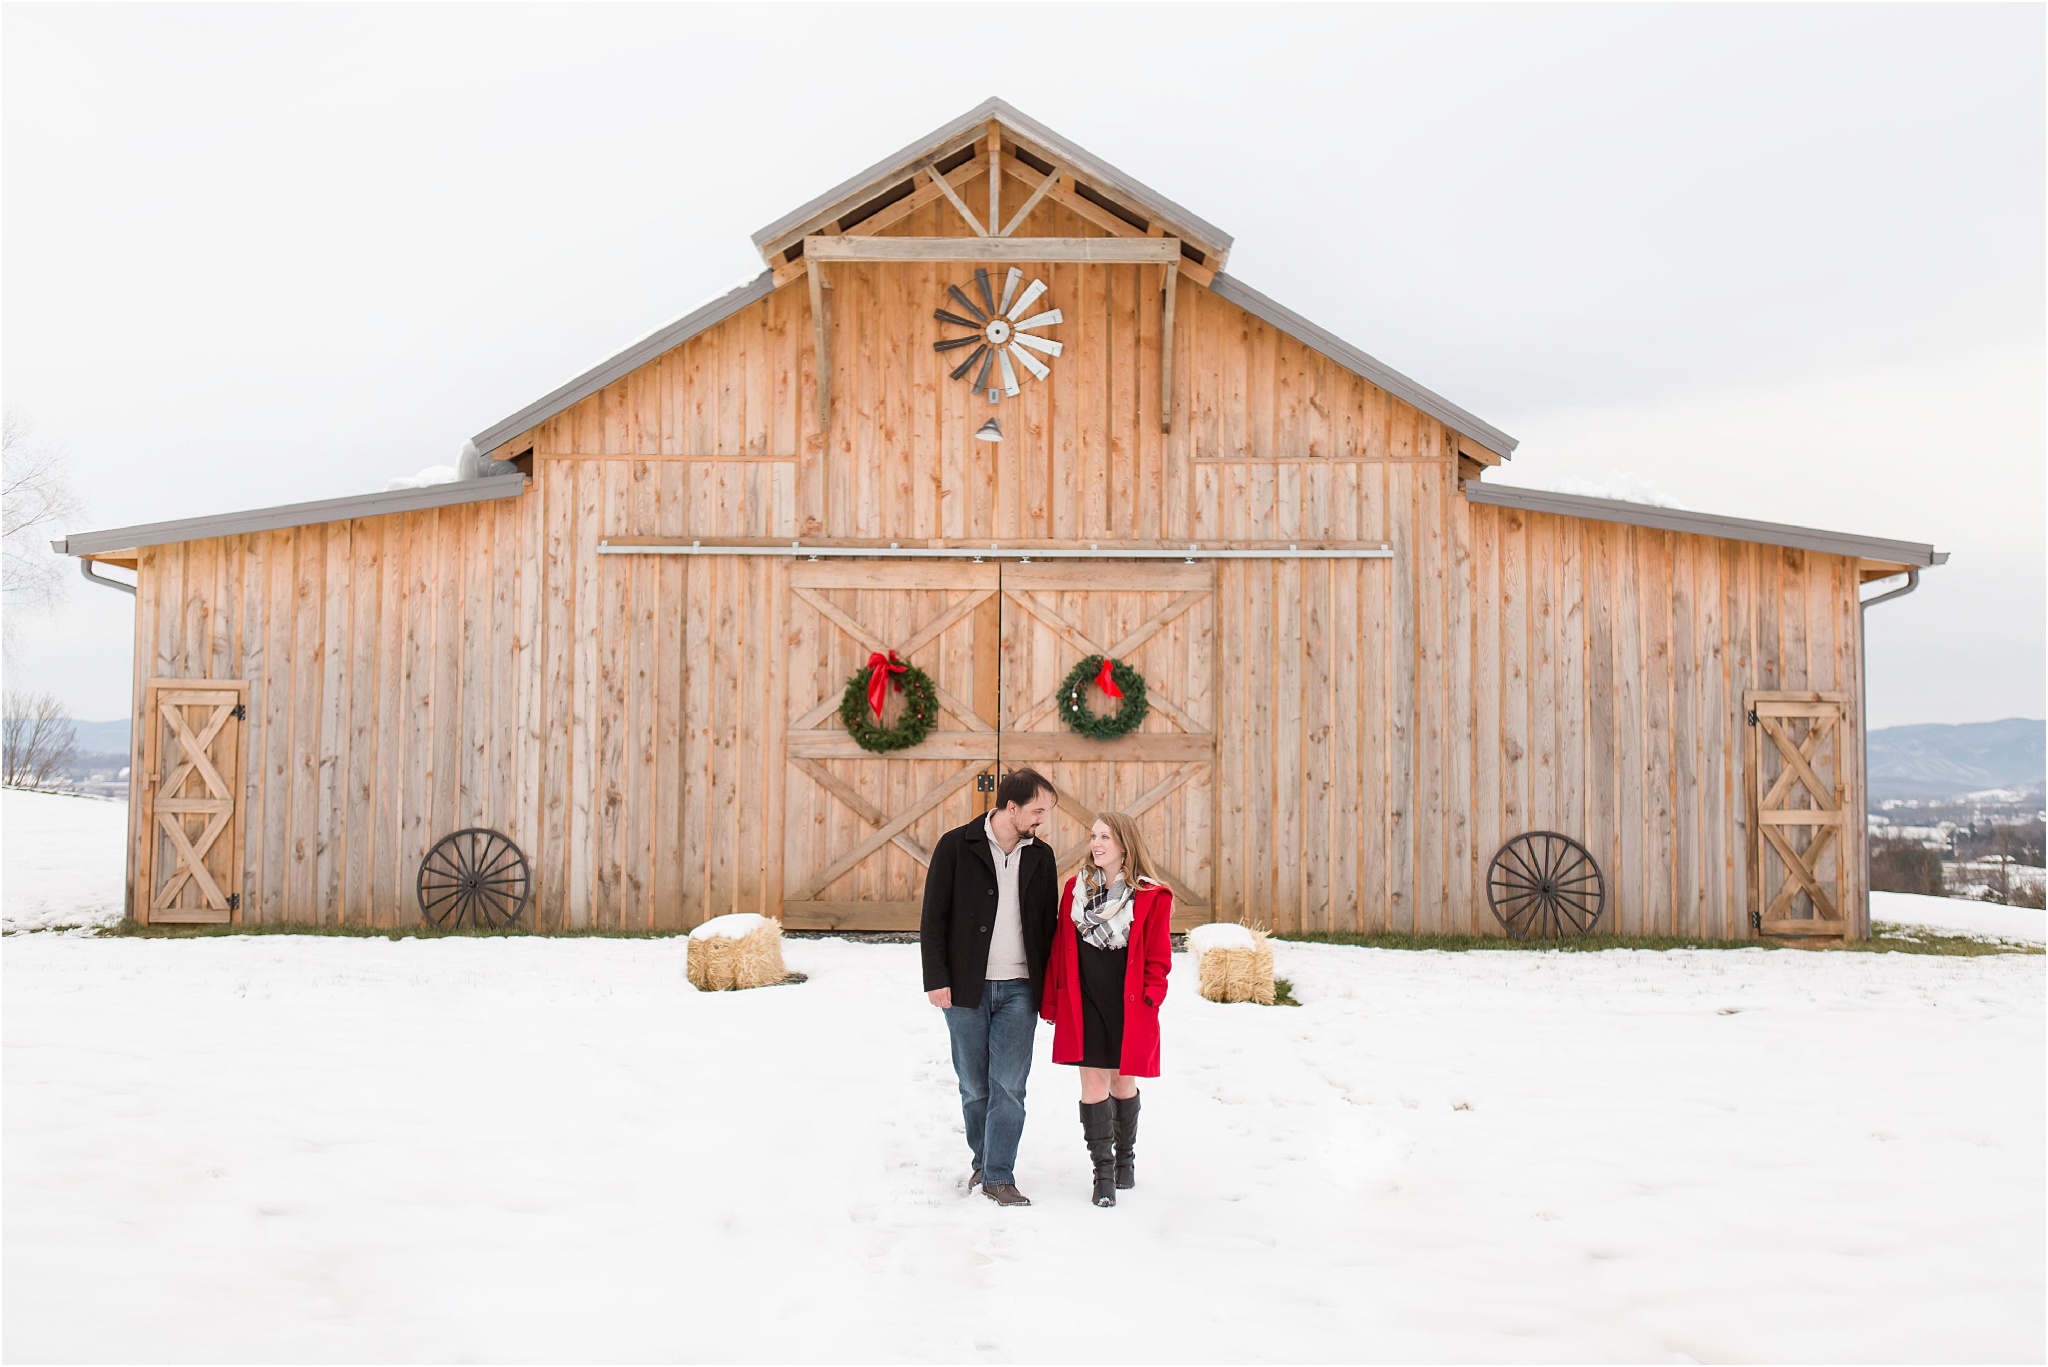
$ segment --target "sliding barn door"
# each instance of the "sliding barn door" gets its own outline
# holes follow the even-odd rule
[[[247,685],[243,681],[149,680],[142,714],[144,783],[138,817],[143,832],[136,918],[143,923],[224,923],[241,921],[242,825],[240,794]]]
[[[983,812],[988,798],[977,778],[991,786],[997,756],[998,564],[943,561],[828,561],[795,563],[790,569],[789,716],[785,748],[784,923],[791,929],[916,929],[930,850],[941,833]],[[936,730],[912,751],[878,754],[861,749],[845,731],[838,715],[847,681],[877,652],[891,652],[923,669],[935,683],[941,712]],[[883,719],[891,723],[903,707],[900,693],[890,691]]]
[[[1085,857],[1089,828],[1097,811],[1115,809],[1133,815],[1175,895],[1177,926],[1209,921],[1213,838],[1215,575],[1214,564],[1056,561],[1003,565],[1001,573],[1002,681],[1000,756],[1004,771],[1030,765],[1056,784],[1061,796],[1049,836],[1064,879]],[[1145,678],[1151,710],[1140,731],[1114,740],[1094,740],[1069,731],[1056,706],[1059,686],[1076,664],[1096,653],[1128,663]],[[1087,697],[1097,713],[1118,705],[1090,684]]]
[[[1750,908],[1753,926],[1767,936],[1843,938],[1859,933],[1853,915],[1849,817],[1853,810],[1847,783],[1851,738],[1847,718],[1847,694],[1756,691],[1745,693],[1750,823]]]

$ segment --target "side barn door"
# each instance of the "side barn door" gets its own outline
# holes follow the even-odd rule
[[[1751,924],[1764,935],[1807,938],[1843,938],[1862,935],[1851,899],[1854,894],[1848,785],[1850,734],[1847,693],[1752,691],[1744,694],[1747,746]]]
[[[998,565],[965,561],[834,561],[798,561],[790,569],[788,718],[785,747],[783,923],[791,929],[916,930],[924,877],[937,836],[985,810],[987,799],[976,779],[986,774],[991,791],[997,754]],[[918,746],[883,754],[863,750],[847,733],[838,715],[847,682],[874,654],[892,651],[932,677],[941,709],[936,729]],[[891,689],[882,716],[886,724],[900,716],[902,695]]]
[[[243,821],[240,802],[247,681],[155,679],[147,682],[142,716],[144,781],[140,814],[142,867],[138,871],[137,919],[145,924],[241,922],[242,918]]]
[[[1133,816],[1175,897],[1175,926],[1183,927],[1212,920],[1215,588],[1214,562],[1180,563],[1050,561],[1004,565],[1002,572],[1002,764],[1005,771],[1024,766],[1036,767],[1059,788],[1060,800],[1049,835],[1063,879],[1085,858],[1089,827],[1099,810],[1121,810]],[[1145,678],[1150,711],[1139,731],[1111,740],[1092,739],[1069,730],[1058,710],[1058,689],[1083,658],[1097,654],[1128,663]],[[1097,714],[1120,705],[1089,684],[1088,703]]]

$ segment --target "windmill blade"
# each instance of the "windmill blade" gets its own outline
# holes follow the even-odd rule
[[[1013,331],[1022,331],[1063,322],[1063,317],[1060,310],[1053,309],[1013,324]]]
[[[1018,314],[1029,308],[1048,288],[1042,280],[1034,278],[1024,292],[1016,301],[1014,305],[1006,308],[1004,315],[1014,321]]]
[[[949,379],[959,380],[977,360],[982,358],[987,349],[987,343],[981,343],[961,364],[950,372]],[[977,341],[980,339],[968,339]],[[979,381],[975,387],[979,387]]]
[[[1003,377],[1005,393],[1013,397],[1021,392],[1007,350],[1003,350],[995,353],[1000,362]]]
[[[977,286],[985,307],[991,315],[995,312],[996,308],[988,274],[986,268],[977,267],[974,272]]]
[[[947,289],[948,294],[980,322],[968,325],[979,326],[988,322],[988,316],[970,300],[958,286],[948,284]]]
[[[997,311],[1007,314],[1019,283],[1023,277],[1022,270],[1014,266],[1008,269],[1000,304]]]
[[[991,349],[985,355],[982,361],[981,367],[972,385],[972,392],[979,393],[988,388],[987,382],[996,353]]]
[[[934,318],[942,321],[979,330],[984,324],[943,309],[934,310]]]
[[[1012,356],[1037,379],[1044,380],[1049,374],[1049,370],[1034,357],[1014,345],[1006,352],[1006,365],[1008,357]]]
[[[1014,342],[1054,357],[1061,355],[1063,348],[1062,343],[1022,333],[1015,333]]]
[[[938,352],[947,351],[974,344],[981,340],[978,334],[969,336],[945,340],[933,343],[933,351]]]

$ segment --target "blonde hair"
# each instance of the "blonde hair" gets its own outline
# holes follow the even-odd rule
[[[1141,878],[1157,883],[1161,881],[1134,818],[1123,812],[1099,812],[1095,819],[1108,826],[1123,855],[1122,874],[1126,883],[1135,888]],[[1090,859],[1087,870],[1086,887],[1101,888],[1105,881],[1101,870]]]

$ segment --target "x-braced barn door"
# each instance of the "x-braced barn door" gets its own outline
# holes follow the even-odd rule
[[[1081,864],[1095,813],[1118,809],[1134,817],[1175,898],[1176,927],[1212,920],[1215,590],[1214,562],[1182,563],[1051,561],[1004,565],[1002,572],[1002,684],[1000,754],[1004,770],[1026,765],[1040,769],[1061,793],[1049,836],[1063,878]],[[1094,654],[1130,664],[1145,679],[1150,712],[1139,731],[1111,740],[1092,739],[1069,730],[1057,707],[1060,686],[1075,666]],[[1091,684],[1085,687],[1090,710],[1099,714],[1119,705]]]
[[[241,920],[243,825],[239,799],[247,689],[246,681],[201,681],[160,679],[147,682],[142,716],[144,783],[140,816],[142,835],[136,918],[144,923],[223,923]]]
[[[1767,936],[1841,939],[1858,932],[1853,919],[1849,816],[1847,695],[1839,693],[1755,691],[1745,693],[1750,823],[1750,910],[1753,927]]]
[[[797,561],[790,573],[789,698],[786,750],[783,921],[792,929],[917,929],[929,852],[940,834],[984,810],[987,799],[975,779],[994,775],[997,756],[998,564],[940,560],[914,561]],[[872,654],[893,652],[927,672],[935,686],[940,712],[935,730],[913,749],[877,754],[860,748],[840,725],[838,714],[849,677],[864,670]],[[893,724],[903,707],[902,693],[890,690],[882,721]]]

